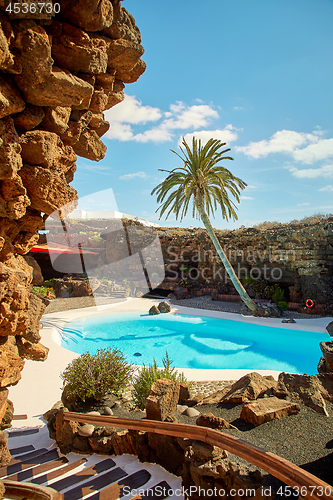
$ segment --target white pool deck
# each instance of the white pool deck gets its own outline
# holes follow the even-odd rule
[[[72,310],[46,314],[40,319],[44,326],[40,331],[42,337],[41,342],[50,349],[47,360],[43,362],[38,362],[26,360],[21,379],[17,385],[9,388],[9,399],[13,402],[16,415],[27,414],[28,420],[13,421],[14,428],[42,426],[46,425],[41,416],[56,402],[61,399],[62,383],[60,375],[68,364],[79,355],[60,346],[61,329],[69,321],[82,316],[108,312],[139,312],[146,313],[153,304],[157,304],[161,301],[150,299],[141,299],[130,298],[124,302],[103,306]],[[171,312],[186,314],[206,316],[277,327],[293,330],[297,329],[322,332],[324,340],[330,341],[330,337],[326,329],[327,325],[333,318],[298,319],[296,323],[281,323],[281,319],[269,318],[265,319],[243,316],[239,314],[192,308],[174,305]],[[246,374],[249,370],[203,369],[192,369],[177,367],[178,371],[183,371],[188,380],[198,381],[219,380],[235,380]],[[277,379],[279,371],[257,370],[261,375],[272,375]]]

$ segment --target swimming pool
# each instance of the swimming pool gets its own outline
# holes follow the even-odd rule
[[[154,316],[134,312],[132,313],[112,313],[87,316],[68,322],[62,332],[61,346],[79,354],[89,351],[93,353],[102,348],[116,347],[123,351],[129,363],[139,365],[152,363],[155,357],[158,366],[162,366],[162,359],[167,351],[174,366],[184,368],[271,370],[313,374],[317,373],[317,365],[321,355],[319,344],[321,340],[327,340],[325,333],[274,327],[197,315],[165,314]]]

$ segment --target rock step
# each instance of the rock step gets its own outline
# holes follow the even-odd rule
[[[116,463],[111,459],[106,459],[88,468],[86,468],[76,473],[59,480],[56,482],[52,483],[52,488],[56,489],[59,492],[66,489],[75,484],[82,482],[91,478],[116,466]]]
[[[116,500],[124,496],[123,490],[126,486],[127,491],[136,490],[141,493],[134,497],[138,500],[146,498],[156,500],[165,499],[169,496],[160,492],[181,488],[180,479],[167,472],[156,464],[145,464],[144,468],[135,456],[115,456],[106,458],[100,455],[92,455],[76,460],[77,455],[70,453],[66,456],[59,457],[57,449],[45,450],[41,449],[26,453],[23,457],[29,455],[31,457],[25,460],[17,460],[15,464],[2,468],[7,470],[8,476],[2,479],[17,481],[28,481],[32,483],[49,487],[61,493],[63,500],[80,500],[88,496],[92,500]],[[34,452],[43,453],[32,458],[30,454]],[[13,473],[13,467],[19,468]],[[176,498],[182,500],[182,495]],[[24,448],[31,449],[30,445]],[[54,460],[55,453],[58,457]]]
[[[16,481],[28,481],[32,483],[38,484],[42,484],[44,482],[67,472],[73,468],[73,464],[63,467],[62,466],[68,463],[67,457],[62,457],[45,463],[22,471],[11,475],[5,479]],[[82,459],[74,463],[76,467],[87,460]],[[52,469],[57,469],[48,474],[39,475]],[[35,476],[40,476],[36,479]]]
[[[9,449],[10,452],[12,456],[17,455],[19,455],[35,449],[33,445],[26,445],[28,446],[24,446],[16,448]]]
[[[35,456],[32,458],[25,460],[16,462],[10,465],[0,468],[0,477],[8,476],[13,474],[30,468],[36,465],[39,465],[50,461],[59,458],[58,449],[52,449]]]

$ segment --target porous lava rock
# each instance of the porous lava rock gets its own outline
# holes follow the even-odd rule
[[[219,402],[238,404],[254,400],[265,395],[271,395],[273,391],[277,386],[277,383],[272,376],[262,376],[255,372],[245,375],[232,385],[230,388],[226,387],[222,396]]]
[[[155,305],[153,305],[149,310],[149,315],[159,315],[160,313],[160,312],[159,308]]]
[[[198,417],[196,421],[196,425],[200,426],[207,427],[214,429],[224,429],[229,428],[236,429],[236,427],[231,424],[224,419],[220,417],[214,415],[210,412],[209,412],[202,414]]]
[[[333,336],[333,321],[329,323],[326,327],[326,329],[331,336]]]
[[[281,400],[275,397],[270,397],[268,398],[263,398],[251,403],[247,403],[243,406],[240,417],[247,422],[257,426],[275,419],[280,419],[289,415],[298,414],[301,408],[299,404],[288,402],[284,400]]]
[[[179,400],[179,382],[166,379],[158,379],[152,386],[148,396],[145,402],[145,407],[148,419],[154,420],[165,421],[177,410],[177,404]]]
[[[25,359],[44,360],[49,350],[40,343],[38,324],[46,305],[41,298],[30,292],[31,283],[41,282],[43,278],[37,264],[29,258],[23,258],[38,241],[37,231],[42,228],[47,217],[64,217],[77,206],[77,192],[70,184],[75,173],[77,155],[97,161],[104,157],[106,148],[101,139],[110,126],[102,113],[124,99],[124,82],[135,81],[146,68],[141,59],[143,52],[140,33],[133,18],[121,5],[119,0],[63,0],[60,13],[32,12],[15,14],[7,12],[5,2],[0,2],[0,387],[4,389],[19,382]],[[0,451],[0,466],[5,464],[7,454]],[[67,449],[66,439],[61,437],[62,449]],[[65,435],[71,423],[62,425]]]
[[[282,372],[279,376],[277,386],[274,390],[274,394],[279,398],[284,398],[296,402],[300,402],[312,408],[316,411],[325,415],[328,416],[328,412],[326,406],[325,399],[329,399],[328,391],[323,388],[320,377],[313,375],[307,375],[291,374]]]
[[[171,312],[171,307],[169,303],[165,301],[161,302],[157,306],[160,313],[167,313]]]

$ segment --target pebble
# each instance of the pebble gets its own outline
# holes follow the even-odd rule
[[[88,415],[92,415],[99,416],[101,415],[100,412],[96,411],[90,411],[85,413]]]
[[[194,408],[188,408],[183,412],[183,416],[184,415],[191,417],[196,417],[200,415],[200,412],[198,411]]]
[[[107,415],[112,416],[113,414],[113,412],[111,408],[106,406],[105,408],[104,406],[103,413],[105,415]]]
[[[95,429],[94,425],[90,424],[85,424],[77,430],[79,435],[85,437],[91,437]]]
[[[183,405],[178,404],[177,407],[177,411],[181,413],[183,413],[188,407],[189,406]]]

